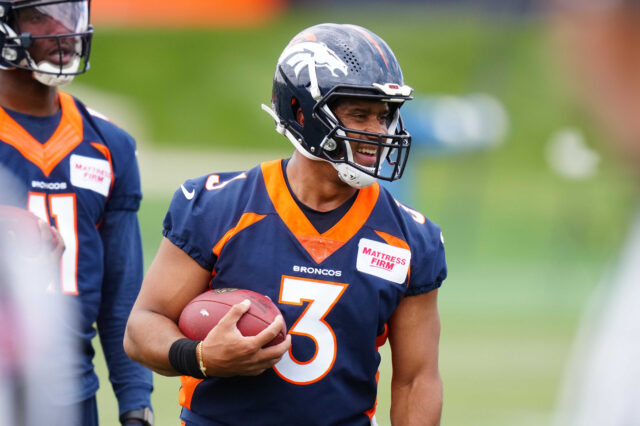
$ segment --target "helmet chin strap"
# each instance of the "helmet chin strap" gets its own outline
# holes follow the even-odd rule
[[[338,175],[341,180],[352,187],[359,189],[362,189],[371,186],[376,180],[375,178],[357,169],[346,163],[331,163],[336,170],[338,171]]]
[[[335,163],[331,162],[332,166],[338,171],[339,178],[348,185],[357,189],[362,189],[372,185],[377,180],[374,177],[352,166],[348,163]],[[353,162],[353,156],[350,145],[346,142],[345,147],[347,155],[347,159],[351,162]]]
[[[34,67],[39,71],[34,71],[33,74],[34,79],[45,85],[53,87],[57,87],[65,85],[71,82],[75,76],[74,74],[56,74],[62,70],[66,72],[76,72],[80,63],[80,58],[75,57],[72,61],[61,69],[60,67],[44,60],[40,62]]]

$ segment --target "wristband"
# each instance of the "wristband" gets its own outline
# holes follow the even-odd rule
[[[148,407],[144,407],[144,408],[133,410],[128,411],[122,414],[119,419],[121,424],[126,424],[130,420],[135,420],[139,423],[145,426],[154,426],[154,414],[152,410]]]
[[[200,364],[197,353],[197,347],[200,341],[196,341],[186,338],[182,338],[177,340],[171,345],[168,358],[173,369],[182,375],[203,379],[206,377],[200,367]]]

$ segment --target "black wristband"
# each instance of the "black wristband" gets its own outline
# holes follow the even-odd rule
[[[169,361],[173,369],[183,375],[191,376],[197,378],[204,379],[205,377],[200,369],[199,363],[197,358],[196,349],[197,345],[201,342],[185,338],[180,338],[171,345],[169,352]]]

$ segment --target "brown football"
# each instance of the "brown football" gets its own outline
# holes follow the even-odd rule
[[[231,288],[220,288],[207,291],[197,296],[186,305],[180,316],[178,324],[181,331],[189,338],[195,340],[203,340],[210,331],[230,309],[234,305],[240,303],[246,299],[251,301],[250,309],[238,320],[237,327],[243,336],[254,336],[266,328],[281,312],[269,298],[259,293],[250,290]],[[270,346],[283,342],[286,336],[286,327],[283,323],[282,331],[266,346]]]

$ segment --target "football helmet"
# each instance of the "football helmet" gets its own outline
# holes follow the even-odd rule
[[[32,71],[35,79],[48,86],[58,86],[69,83],[76,75],[86,72],[89,67],[89,55],[93,29],[89,23],[90,0],[14,0],[12,1],[0,1],[0,69],[11,69],[18,68]]]
[[[378,36],[365,28],[354,25],[324,23],[307,28],[294,37],[285,48],[277,62],[273,83],[271,107],[261,106],[275,119],[276,131],[286,136],[300,153],[310,159],[330,162],[335,167],[342,181],[356,188],[363,188],[372,184],[377,178],[391,181],[401,177],[407,160],[411,142],[411,135],[405,130],[399,110],[404,102],[411,99],[412,88],[404,84],[401,68],[389,46]],[[387,133],[373,133],[345,127],[331,110],[337,101],[346,97],[352,97],[387,102],[389,107],[389,118],[387,122]],[[370,145],[376,149],[376,162],[371,167],[356,163],[349,141]],[[304,127],[297,120],[298,108],[304,116]]]

